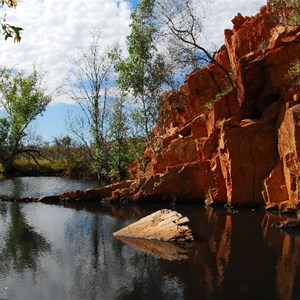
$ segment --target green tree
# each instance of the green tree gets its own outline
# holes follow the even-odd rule
[[[157,29],[154,17],[154,0],[142,0],[134,12],[132,13],[131,32],[127,39],[128,58],[121,59],[121,53],[116,50],[110,53],[111,58],[115,60],[115,69],[118,73],[117,82],[121,89],[129,93],[134,98],[136,105],[136,109],[134,113],[136,126],[138,127],[146,138],[148,145],[153,148],[152,145],[153,130],[158,120],[158,113],[161,102],[161,95],[166,83],[166,67],[162,55],[159,54],[155,45],[155,36]]]
[[[4,17],[0,17],[0,24],[2,28],[3,34],[6,40],[9,38],[13,38],[15,42],[20,42],[21,38],[21,31],[24,30],[20,27],[15,26],[10,24],[6,22],[5,15]],[[1,0],[0,4],[3,6],[3,5],[7,5],[9,7],[16,8],[17,4],[17,0]]]
[[[275,12],[278,17],[278,21],[281,23],[285,25],[300,25],[300,1],[298,0],[270,0],[267,2],[269,2],[271,9]]]
[[[130,163],[140,157],[143,149],[142,140],[140,142],[135,138],[133,138],[130,134],[129,118],[126,112],[125,101],[123,97],[117,99],[117,102],[113,105],[113,110],[110,121],[109,132],[109,138],[111,139],[110,158],[110,176],[112,180],[119,181],[128,178],[129,174],[128,172]]]
[[[30,75],[27,75],[23,72],[18,72],[5,68],[0,68],[0,105],[4,108],[5,114],[0,120],[0,163],[3,165],[4,173],[8,174],[13,173],[13,164],[15,159],[21,154],[27,153],[29,155],[34,159],[38,151],[33,147],[25,145],[25,138],[27,137],[29,125],[33,122],[35,118],[43,112],[51,100],[51,97],[47,95],[41,85],[42,83],[42,77],[35,68]]]

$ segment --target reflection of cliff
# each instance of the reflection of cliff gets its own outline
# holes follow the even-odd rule
[[[287,300],[294,300],[293,292],[298,282],[299,276],[297,278],[297,274],[300,264],[300,238],[299,234],[276,231],[276,230],[271,231],[267,229],[271,223],[278,222],[279,218],[281,221],[284,217],[267,214],[265,217],[263,224],[266,233],[264,237],[269,247],[276,251],[278,248],[279,250],[278,257],[275,268],[276,272],[276,283],[278,292],[280,299]]]
[[[231,244],[231,235],[232,225],[231,218],[230,216],[226,216],[226,220],[225,224],[224,229],[221,235],[221,240],[219,246],[216,257],[217,257],[218,282],[218,286],[221,288],[223,285],[225,274],[224,274],[229,261],[230,256]]]
[[[135,205],[103,204],[96,202],[81,201],[79,202],[65,202],[64,207],[72,208],[78,210],[84,210],[90,212],[94,212],[101,211],[101,212],[115,217],[120,220],[127,220],[136,221],[140,219],[153,212],[166,207],[164,204],[147,204],[145,203],[141,205]]]
[[[215,287],[216,285],[221,292],[222,292],[224,283],[226,269],[230,260],[231,246],[232,223],[231,216],[225,216],[221,218],[214,214],[213,218],[215,219],[214,222],[218,223],[217,231],[211,235],[209,242],[209,250],[214,254],[216,266],[206,266],[205,275],[206,273],[206,283],[208,287],[208,291],[209,295],[213,295]],[[212,277],[213,273],[210,271],[215,269],[216,273]]]
[[[281,299],[290,300],[294,299],[293,296],[293,291],[296,284],[297,284],[296,279],[296,272],[299,265],[300,259],[300,237],[291,235],[285,234],[283,239],[283,243],[281,256],[278,260],[276,268],[277,276],[277,286]]]
[[[2,274],[8,271],[12,268],[20,272],[24,271],[27,267],[36,271],[37,261],[40,255],[50,250],[50,246],[46,240],[30,226],[27,223],[18,204],[12,203],[9,207],[6,218],[9,225],[5,237],[5,242],[1,248],[0,257],[0,269]]]

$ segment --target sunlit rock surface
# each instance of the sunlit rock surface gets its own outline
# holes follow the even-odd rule
[[[113,235],[117,237],[134,238],[150,240],[154,240],[170,242],[189,242],[194,240],[191,230],[186,224],[190,220],[186,217],[184,217],[178,212],[166,209],[162,209],[150,215],[145,217],[134,223],[124,228],[117,231]]]

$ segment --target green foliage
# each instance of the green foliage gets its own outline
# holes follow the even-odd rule
[[[72,175],[78,173],[80,166],[76,161],[66,160],[60,160],[56,161],[45,159],[38,159],[35,161],[29,157],[27,158],[23,157],[15,160],[14,163],[14,167],[17,173],[23,175],[44,175],[48,176],[55,175]]]
[[[9,7],[13,7],[16,8],[17,4],[18,1],[16,0],[1,0],[1,4],[3,5],[5,4],[9,6]]]
[[[232,86],[228,86],[225,88],[215,96],[214,100],[215,100],[224,96],[228,94],[232,91],[234,87]]]
[[[51,144],[46,143],[37,148],[40,154],[40,157],[34,159],[26,153],[19,155],[14,162],[14,169],[17,174],[29,176],[36,175],[43,175],[50,176],[55,175],[77,177],[87,177],[91,172],[89,163],[89,159],[86,153],[86,149],[79,146],[68,136],[57,138],[55,138]]]
[[[32,74],[26,76],[24,72],[15,72],[6,68],[0,68],[0,103],[5,111],[5,117],[0,120],[0,136],[1,146],[0,161],[7,172],[12,166],[15,159],[19,154],[27,152],[30,153],[35,151],[29,148],[24,145],[24,140],[27,134],[26,131],[34,119],[44,111],[51,99],[43,90],[41,87],[41,77],[35,69]]]
[[[158,54],[155,44],[155,34],[157,30],[153,12],[155,0],[142,0],[139,4],[137,8],[132,14],[131,32],[127,39],[127,45],[129,56],[125,59],[121,59],[121,53],[117,48],[109,54],[115,63],[115,69],[118,74],[117,82],[122,90],[132,94],[137,104],[137,109],[135,113],[137,122],[136,126],[140,128],[150,144],[152,131],[158,119],[158,111],[160,104],[160,97],[165,81],[165,64],[162,56]]]
[[[112,180],[122,180],[128,178],[129,174],[128,172],[130,163],[140,157],[142,153],[143,145],[143,141],[139,141],[130,137],[129,134],[128,116],[126,115],[125,108],[124,99],[120,98],[115,104],[113,110],[110,123],[110,132],[109,136],[111,140],[110,151],[109,175]]]
[[[299,0],[269,0],[270,6],[271,8],[277,15],[280,23],[282,23],[286,25],[300,25],[300,4]]]
[[[6,40],[9,38],[13,38],[14,40],[14,42],[20,42],[21,38],[21,31],[24,30],[20,27],[14,26],[10,24],[6,23],[5,17],[1,17],[3,18],[0,18],[0,24],[2,28],[3,34]],[[2,5],[6,5],[9,7],[16,8],[17,4],[17,0],[1,0],[1,2],[0,2]]]
[[[132,91],[133,95],[137,97],[141,97],[144,96],[148,77],[147,68],[151,67],[150,63],[152,59],[152,55],[151,50],[154,50],[153,40],[153,36],[156,31],[155,25],[151,20],[154,1],[150,0],[142,0],[138,7],[132,14],[131,33],[127,38],[127,46],[129,55],[127,59],[121,60],[120,56],[116,62],[115,68],[119,75],[117,81],[121,88],[126,91]]]
[[[102,50],[100,36],[99,32],[92,33],[92,40],[88,47],[79,51],[78,55],[75,55],[72,59],[73,64],[72,71],[77,81],[76,89],[72,89],[70,93],[71,98],[80,106],[82,115],[69,123],[72,133],[85,145],[89,155],[89,159],[91,166],[99,178],[107,177],[108,152],[106,140],[107,136],[107,118],[109,114],[108,87],[110,84],[112,67],[112,62],[109,58],[107,49]],[[87,133],[87,128],[89,132],[89,136]]]
[[[230,93],[232,91],[234,87],[230,85],[225,88],[220,92],[213,98],[207,101],[204,105],[204,110],[207,111],[212,109],[213,108],[213,104],[215,100],[216,101],[219,98],[223,97]]]
[[[295,62],[291,64],[291,66],[288,71],[287,77],[291,80],[293,85],[300,85],[300,60],[296,60]]]

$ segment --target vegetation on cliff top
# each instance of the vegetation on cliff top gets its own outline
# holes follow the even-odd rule
[[[272,10],[276,13],[279,22],[285,25],[300,25],[300,4],[299,0],[269,0],[270,5]]]

